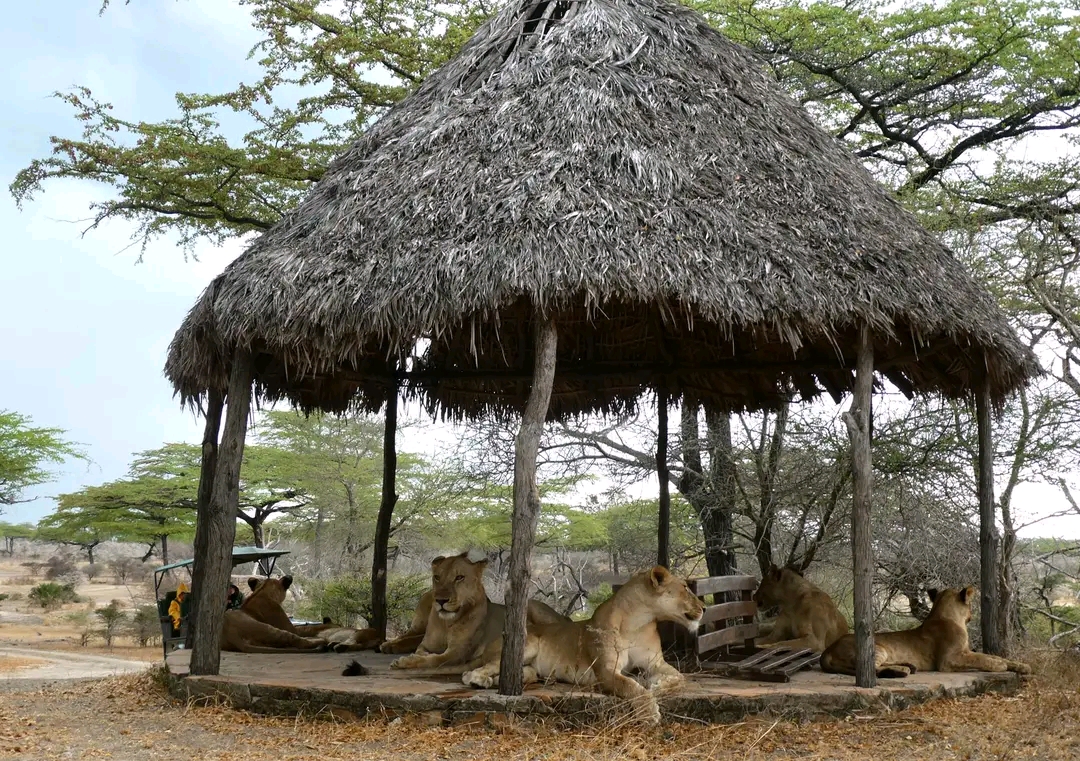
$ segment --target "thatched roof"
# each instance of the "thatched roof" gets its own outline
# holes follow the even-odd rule
[[[561,329],[552,416],[632,405],[645,384],[730,409],[770,407],[792,394],[842,393],[850,388],[855,325],[871,322],[878,368],[904,390],[964,397],[985,376],[998,401],[1038,369],[989,293],[767,75],[761,62],[708,26],[698,14],[666,0],[592,0],[545,2],[515,0],[476,34],[463,49],[336,159],[302,204],[258,240],[209,286],[172,341],[166,372],[185,401],[197,398],[210,386],[225,387],[229,358],[237,345],[257,352],[256,385],[265,399],[287,398],[301,407],[339,410],[354,402],[373,408],[385,397],[387,363],[426,337],[431,342],[404,385],[447,413],[470,415],[522,407],[531,375],[534,315],[554,315]]]

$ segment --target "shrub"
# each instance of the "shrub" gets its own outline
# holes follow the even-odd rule
[[[81,611],[75,611],[67,614],[66,619],[74,625],[78,630],[79,642],[80,646],[85,647],[87,646],[94,633],[90,623],[89,610],[83,610]]]
[[[132,637],[141,648],[154,643],[160,639],[161,631],[157,608],[155,605],[143,605],[138,608],[133,617],[131,625]]]
[[[112,559],[108,564],[110,570],[113,574],[116,584],[126,584],[129,580],[137,576],[142,569],[143,563],[135,558],[128,557]]]
[[[61,584],[53,582],[45,582],[34,587],[29,593],[29,599],[46,610],[55,610],[67,603],[78,602],[79,598],[71,584]]]
[[[370,579],[351,576],[343,576],[323,582],[308,582],[308,593],[298,609],[299,615],[318,621],[327,616],[336,623],[346,626],[356,626],[371,619],[371,590]],[[389,577],[387,588],[387,606],[388,628],[393,631],[402,631],[409,625],[420,597],[430,584],[430,577],[426,575],[405,575]]]
[[[62,581],[74,585],[77,581],[79,577],[79,573],[78,568],[73,560],[67,556],[57,555],[50,558],[46,563],[45,576],[46,580],[53,581]]]
[[[96,616],[102,620],[103,627],[100,633],[105,641],[107,647],[111,648],[113,643],[113,639],[118,635],[126,618],[126,614],[122,608],[119,600],[112,600],[107,607],[98,609],[94,611]]]
[[[0,602],[9,599],[10,595],[6,593],[0,593]]]
[[[94,562],[83,567],[82,571],[86,577],[88,582],[93,582],[93,580],[101,575],[101,567]]]

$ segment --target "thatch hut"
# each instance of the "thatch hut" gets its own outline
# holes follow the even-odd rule
[[[227,540],[250,394],[307,410],[388,409],[384,523],[393,507],[393,423],[398,393],[421,399],[432,413],[457,418],[520,413],[504,692],[520,690],[519,653],[536,510],[535,455],[542,422],[579,413],[630,409],[646,391],[657,393],[661,408],[684,397],[720,410],[767,409],[794,397],[856,393],[850,429],[856,454],[855,566],[857,631],[865,652],[869,639],[869,428],[871,375],[878,372],[907,394],[928,393],[975,400],[988,437],[989,410],[1038,370],[989,293],[768,76],[759,60],[709,27],[698,14],[668,0],[514,0],[412,94],[390,110],[334,162],[306,199],[215,279],[184,321],[170,348],[166,373],[185,403],[208,403],[200,548],[209,591]],[[200,655],[198,635],[192,670],[216,669],[216,652]],[[217,447],[223,395],[229,399],[226,429]],[[195,625],[212,643],[213,613]],[[992,514],[992,482],[985,478],[981,498]],[[858,683],[873,683],[864,666]]]

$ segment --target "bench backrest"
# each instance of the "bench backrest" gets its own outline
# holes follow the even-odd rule
[[[693,638],[695,654],[702,660],[721,659],[737,647],[744,651],[753,651],[755,638],[758,634],[758,627],[755,621],[758,606],[753,600],[753,593],[759,584],[754,576],[732,575],[691,579],[689,585],[694,594],[699,597],[706,606],[697,636]],[[710,596],[716,596],[711,600],[706,600]]]

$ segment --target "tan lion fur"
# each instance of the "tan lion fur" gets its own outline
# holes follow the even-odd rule
[[[905,631],[880,633],[874,635],[874,661],[877,674],[883,677],[903,677],[918,671],[937,671],[946,672],[973,671],[1030,673],[1030,667],[1026,664],[1000,657],[971,651],[967,627],[972,615],[971,604],[975,591],[972,586],[963,589],[929,590],[933,608],[921,626]],[[838,640],[823,652],[820,663],[822,670],[828,673],[855,675],[855,637],[850,634]]]
[[[807,648],[819,653],[850,631],[848,623],[830,596],[791,568],[775,568],[765,575],[754,594],[754,600],[761,609],[779,606],[780,612],[769,634],[756,640],[755,645],[760,648],[776,648],[785,647],[795,649]]]
[[[239,609],[225,610],[221,647],[223,651],[251,653],[318,652],[327,650],[327,641],[314,637],[301,636],[290,622],[282,606],[291,578],[287,576],[280,579],[249,580],[252,592]],[[289,628],[283,628],[270,622],[285,623]]]
[[[391,668],[400,669],[465,669],[469,663],[479,657],[490,642],[501,637],[505,613],[504,607],[488,600],[482,581],[486,560],[470,562],[467,552],[456,556],[435,558],[432,562],[432,589],[426,603],[422,597],[411,629],[414,633],[424,605],[429,608],[422,639],[414,654],[401,657],[391,663]],[[543,603],[534,600],[529,602],[528,623],[568,620]]]
[[[625,674],[633,669],[642,672],[650,688],[664,688],[680,682],[682,675],[664,660],[656,622],[673,621],[695,632],[705,608],[684,582],[660,565],[650,570],[635,574],[611,598],[600,605],[589,620],[532,624],[528,628],[524,659],[526,683],[549,679],[584,686],[598,685],[603,691],[621,698],[648,698],[650,719],[660,720],[655,700],[641,684]],[[463,674],[463,683],[487,689],[497,684],[503,643],[500,637],[486,649],[480,666]]]

